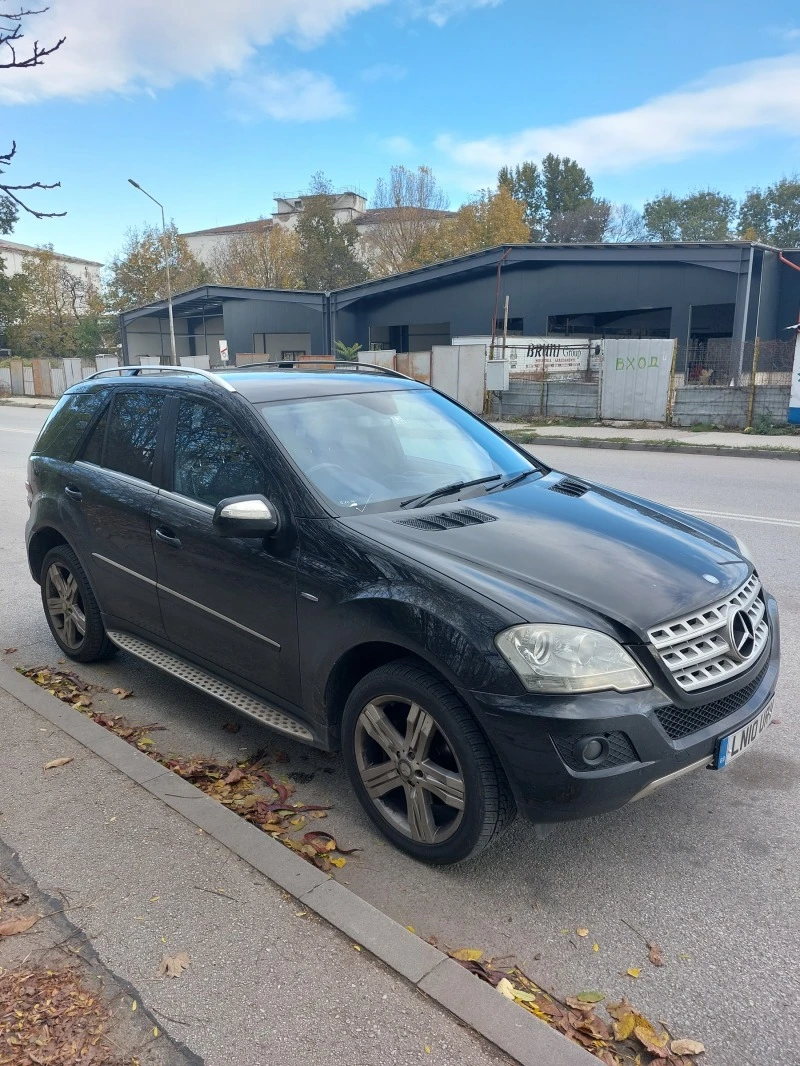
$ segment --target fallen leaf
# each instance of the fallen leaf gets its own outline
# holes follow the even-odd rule
[[[669,1048],[670,1038],[667,1032],[658,1033],[648,1021],[644,1020],[645,1024],[638,1024],[634,1027],[633,1034],[643,1045],[650,1053],[662,1058],[666,1058],[669,1053]]]
[[[23,933],[29,930],[39,919],[38,915],[24,916],[8,919],[0,924],[0,936],[9,936]]]
[[[412,925],[408,925],[405,927],[410,933],[415,934],[416,930],[415,929]]]
[[[631,977],[636,979],[640,977],[641,972],[641,968],[635,967],[631,967],[627,969],[626,974]]]
[[[117,687],[111,689],[112,693],[118,696],[120,700],[123,700],[132,696],[133,696],[133,691],[129,690],[125,690],[124,688]]]
[[[589,935],[589,929],[584,927],[580,927],[576,929],[577,936],[584,938]]]
[[[426,1054],[430,1054],[432,1050],[431,1046],[425,1044],[424,1049],[424,1050]]]
[[[65,766],[73,761],[73,757],[62,757],[52,760],[45,764],[43,768],[46,770]]]
[[[158,970],[160,975],[175,978],[180,977],[185,970],[190,966],[190,959],[188,955],[182,952],[174,956],[163,956]]]
[[[599,952],[600,948],[599,943],[595,942],[592,947],[593,952]]]
[[[498,983],[496,987],[497,991],[504,997],[513,1001],[514,999],[514,988],[511,982],[504,976]]]
[[[677,1039],[670,1042],[670,1050],[672,1054],[681,1056],[686,1055],[697,1055],[705,1053],[705,1047],[702,1042],[690,1039]]]
[[[246,775],[240,768],[234,767],[230,772],[223,780],[225,785],[235,784],[243,780]]]
[[[648,955],[648,959],[653,966],[660,967],[664,965],[663,952],[659,945],[653,942],[648,942],[647,946],[649,950]]]
[[[463,948],[452,952],[451,957],[456,960],[464,962],[477,962],[481,960],[483,956],[483,951],[479,949]]]
[[[12,654],[18,650],[16,647],[10,647],[5,649],[4,650],[4,654],[8,655]]]
[[[0,905],[7,905],[20,906],[29,901],[29,894],[22,892],[20,892],[12,896],[0,899]]]
[[[342,857],[330,857],[330,863],[337,868],[341,869],[345,865],[347,860]]]
[[[160,900],[160,896],[155,896],[150,898],[150,902],[155,902]]]
[[[576,997],[576,999],[583,1003],[597,1003],[602,1001],[605,997],[604,993],[597,991],[582,991]]]
[[[133,999],[131,1007],[132,1012],[137,1010],[137,1001]]]
[[[159,1034],[159,1030],[157,1026],[153,1028],[153,1036],[158,1038]]]
[[[357,951],[359,952],[363,951],[361,946],[357,944],[353,944],[353,948]]]
[[[301,910],[296,912],[295,913],[295,917],[301,918],[307,916],[309,912],[306,910]]]

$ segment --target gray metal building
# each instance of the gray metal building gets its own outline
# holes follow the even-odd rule
[[[797,321],[800,304],[800,274],[780,259],[800,265],[800,249],[782,251],[751,242],[709,242],[705,243],[605,245],[510,245],[489,249],[413,271],[326,293],[205,286],[174,297],[179,356],[209,355],[213,366],[218,362],[218,339],[227,340],[231,361],[254,352],[270,359],[298,354],[329,354],[337,341],[410,352],[449,343],[454,336],[489,335],[508,295],[511,332],[531,336],[677,337],[680,350],[713,341],[729,343],[732,372],[746,366],[753,339],[786,339],[785,327]],[[137,361],[142,355],[163,356],[169,352],[166,302],[160,302],[121,314],[124,361]]]

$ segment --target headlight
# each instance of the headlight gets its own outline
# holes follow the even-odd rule
[[[754,562],[752,554],[744,541],[740,537],[735,537],[738,551],[744,558],[750,562]]]
[[[612,689],[622,692],[650,687],[650,680],[626,651],[612,638],[599,632],[572,626],[527,624],[515,626],[497,635],[494,641],[501,653],[529,691],[545,693],[586,692]]]

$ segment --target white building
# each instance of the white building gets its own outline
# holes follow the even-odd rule
[[[57,252],[53,252],[55,259],[71,274],[95,288],[100,287],[100,273],[103,263],[91,261]],[[0,237],[0,256],[4,260],[5,273],[8,277],[21,273],[26,256],[37,253],[43,249],[10,241]]]

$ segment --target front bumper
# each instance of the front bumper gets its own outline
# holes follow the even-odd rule
[[[574,696],[502,695],[474,692],[464,693],[504,768],[521,812],[536,823],[574,820],[614,810],[683,774],[711,763],[719,740],[756,716],[774,694],[779,671],[780,647],[778,610],[775,599],[765,593],[771,640],[754,667],[728,684],[715,686],[692,698],[681,697],[662,680],[651,689],[624,694],[607,692]],[[609,757],[596,768],[583,764],[574,745],[584,737],[607,737]],[[682,714],[700,722],[711,704],[718,715],[731,705],[736,709],[677,739],[673,721]]]

